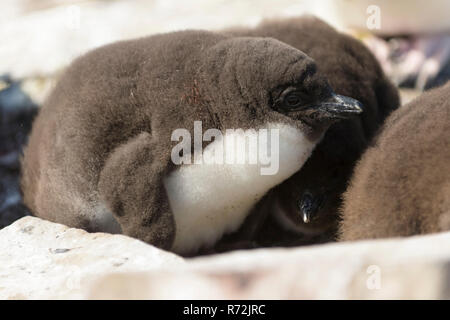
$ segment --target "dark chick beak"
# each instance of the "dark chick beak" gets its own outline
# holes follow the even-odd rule
[[[301,217],[304,223],[309,223],[311,220],[312,215],[313,211],[312,206],[312,201],[304,200],[302,200],[300,206],[300,211]]]
[[[305,224],[310,222],[314,219],[316,218],[318,212],[321,207],[324,200],[324,196],[318,196],[314,197],[310,192],[306,191],[301,198],[298,203],[298,207],[302,219]]]
[[[311,213],[307,211],[303,211],[303,213],[302,217],[303,221],[305,224],[310,222],[311,220]]]
[[[305,193],[301,199],[300,198],[299,207],[301,217],[304,223],[309,223],[315,210],[314,205],[313,197],[309,193]]]
[[[316,110],[321,113],[322,117],[332,119],[346,119],[356,115],[361,114],[363,110],[362,107],[363,107],[361,103],[355,99],[337,94],[333,94],[330,98],[318,104]]]

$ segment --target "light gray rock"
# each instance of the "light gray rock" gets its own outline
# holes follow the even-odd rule
[[[35,218],[27,217],[0,231],[0,299],[226,299],[450,299],[450,232],[431,235],[406,238],[330,244],[286,249],[258,249],[190,259],[184,259],[125,236],[98,233],[92,234]]]
[[[146,273],[114,274],[106,276],[92,286],[92,290],[88,297],[90,299],[242,299],[276,299],[299,299],[303,300],[322,299],[449,299],[450,295],[445,284],[448,280],[448,269],[445,264],[420,262],[399,264],[380,267],[381,279],[379,283],[373,268],[380,266],[365,264],[356,269],[352,265],[348,271],[345,262],[326,261],[324,266],[314,263],[299,265],[295,263],[268,268],[257,268],[251,271],[237,271],[217,272],[213,269],[204,272],[194,271],[190,269],[171,272],[166,271]]]
[[[341,30],[352,28],[367,31],[367,24],[373,14],[371,6],[377,5],[380,10],[381,19],[380,26],[370,31],[388,34],[396,34],[434,32],[449,30],[450,24],[447,14],[450,3],[445,0],[430,0],[425,7],[422,1],[403,0],[394,2],[386,0],[338,0],[309,1],[305,0],[278,0],[275,5],[273,0],[227,0],[203,0],[189,1],[167,0],[128,0],[124,1],[82,0],[43,0],[39,1],[19,0],[2,0],[0,6],[0,38],[5,45],[0,47],[0,74],[8,72],[15,78],[22,78],[34,76],[48,76],[63,68],[75,57],[95,47],[115,41],[157,33],[189,28],[218,29],[235,25],[255,25],[265,18],[296,16],[303,14],[314,14],[322,18]]]
[[[36,76],[49,76],[62,69],[76,57],[96,47],[119,40],[134,38],[156,33],[190,28],[197,29],[220,29],[234,25],[255,25],[264,18],[277,16],[298,15],[312,10],[310,2],[294,0],[278,0],[275,6],[272,0],[253,0],[249,1],[233,0],[226,1],[214,0],[181,1],[175,0],[135,0],[119,1],[87,0],[41,1],[41,6],[34,3],[38,1],[18,0],[2,0],[0,8],[0,38],[5,45],[0,47],[0,74],[7,72],[15,78],[26,78]]]
[[[450,3],[445,0],[429,0],[426,6],[421,0],[399,0],[395,1],[383,0],[326,0],[323,9],[329,13],[329,17],[334,24],[347,28],[359,30],[363,32],[369,31],[385,35],[393,35],[417,33],[441,33],[450,31],[450,21],[446,14],[450,8]],[[379,24],[375,21],[379,16]]]
[[[88,233],[82,230],[71,228],[32,217],[25,217],[0,231],[0,299],[77,299],[85,297],[85,292],[93,281],[106,274],[113,272],[126,272],[147,271],[157,268],[166,267],[183,264],[183,259],[134,239],[120,235],[113,235],[101,233]]]
[[[89,297],[95,299],[238,299],[450,299],[450,268],[450,232],[433,235],[408,238],[333,244],[290,249],[263,249],[251,251],[242,251],[210,257],[193,259],[181,268],[170,271],[135,274],[109,275],[94,286]]]

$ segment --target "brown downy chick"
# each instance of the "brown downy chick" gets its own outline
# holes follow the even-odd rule
[[[266,242],[282,245],[313,240],[325,232],[330,240],[334,240],[338,222],[338,209],[341,204],[341,195],[345,191],[354,165],[387,115],[399,106],[399,99],[397,90],[383,73],[379,64],[369,50],[359,41],[347,35],[338,32],[320,19],[308,16],[303,17],[265,22],[253,29],[233,29],[229,33],[242,36],[273,37],[304,52],[315,60],[319,71],[325,75],[336,92],[356,99],[362,103],[364,111],[360,117],[345,120],[332,125],[301,170],[276,188],[272,200],[265,205],[272,208],[267,221],[268,226],[263,227],[261,232],[265,233],[267,229],[276,229],[275,225],[281,226],[277,231],[271,231]],[[256,223],[254,219],[247,223]],[[253,237],[246,234],[247,239]],[[251,228],[256,233],[260,231]]]
[[[32,133],[24,155],[22,184],[25,202],[35,215],[56,222],[93,231],[119,232],[181,254],[191,254],[201,248],[211,246],[225,234],[237,230],[254,205],[272,188],[299,170],[331,123],[362,112],[359,103],[353,99],[335,94],[325,78],[317,72],[315,62],[301,51],[274,39],[246,37],[232,37],[205,31],[184,31],[153,36],[104,46],[77,59],[67,70],[45,104],[33,126]],[[279,170],[270,175],[260,174],[261,164],[173,164],[174,130],[183,130],[195,138],[195,121],[200,121],[204,132],[214,128],[225,137],[233,138],[241,133],[228,133],[227,129],[279,129]],[[201,145],[203,158],[211,158],[217,149],[224,154],[232,153],[219,137],[212,142]]]
[[[393,113],[387,120],[372,146],[366,151],[356,167],[349,189],[345,192],[340,229],[340,241],[417,235],[450,230],[450,81],[446,85],[426,92],[416,99]]]

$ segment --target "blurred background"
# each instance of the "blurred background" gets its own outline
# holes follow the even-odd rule
[[[215,30],[236,26],[255,26],[263,20],[312,14],[318,16],[341,31],[351,34],[365,43],[376,56],[387,75],[399,87],[403,104],[426,90],[444,83],[450,78],[450,0],[399,0],[395,1],[383,0],[318,0],[314,1],[294,0],[104,0],[1,0],[0,5],[0,134],[0,229],[27,213],[26,208],[22,205],[19,189],[19,156],[35,115],[64,68],[77,56],[96,47],[112,42],[157,33],[191,28]]]

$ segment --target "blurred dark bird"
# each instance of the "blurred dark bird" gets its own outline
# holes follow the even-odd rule
[[[23,204],[19,188],[20,168],[20,163],[19,159],[22,152],[22,146],[26,142],[28,134],[31,129],[32,122],[38,110],[37,105],[25,94],[21,88],[21,82],[12,80],[9,76],[5,75],[0,77],[1,88],[0,93],[0,228],[4,227],[21,217],[30,213]]]

